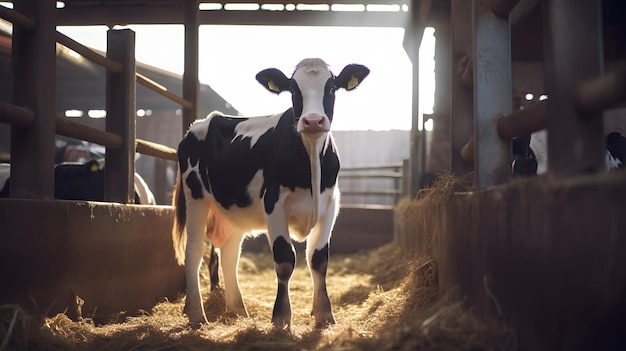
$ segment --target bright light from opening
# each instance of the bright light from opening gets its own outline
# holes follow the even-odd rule
[[[409,9],[407,4],[403,4],[402,7],[402,11],[404,12],[408,12],[408,8]]]
[[[219,3],[200,3],[199,6],[199,10],[213,11],[222,9],[222,5]]]
[[[365,6],[361,4],[334,4],[331,6],[331,10],[334,11],[341,12],[339,11],[348,12],[361,12],[365,11]]]
[[[396,4],[392,5],[376,4],[369,4],[366,6],[366,10],[370,12],[399,12],[400,10],[400,6]]]
[[[295,8],[299,11],[327,11],[330,9],[329,5],[325,4],[298,4]]]
[[[145,115],[147,116],[151,116],[153,112],[152,110],[148,109],[146,110],[145,111]]]
[[[224,5],[224,9],[230,11],[256,11],[260,9],[260,5],[255,3],[228,3]]]
[[[70,49],[68,49],[68,55],[73,58],[76,59],[80,59],[83,57],[80,54]]]
[[[83,111],[79,110],[66,110],[65,112],[65,116],[71,118],[79,118],[83,116],[84,115]]]
[[[0,6],[3,6],[7,8],[13,9],[13,3],[11,2],[6,2],[2,1],[4,2],[0,2]],[[65,3],[61,1],[57,1],[56,3],[56,7],[57,9],[61,9],[65,7]]]
[[[534,95],[532,93],[529,93],[525,94],[525,99],[528,101],[530,101],[534,99]]]
[[[539,100],[541,101],[546,100],[548,99],[548,95],[544,94],[542,95],[540,95]]]
[[[142,117],[146,116],[146,111],[142,109],[138,109],[136,113],[137,117]]]
[[[419,98],[419,106],[417,126],[418,131],[422,129],[423,115],[433,114],[435,83],[435,63],[434,59],[435,37],[434,35],[435,29],[431,27],[427,27],[424,31],[423,37],[419,52]]]
[[[182,110],[180,109],[176,109],[175,114],[177,116],[181,116],[182,114]]]
[[[96,118],[94,119],[101,118],[105,118],[106,116],[106,110],[89,110],[88,112],[88,116],[91,118]]]
[[[424,129],[427,131],[432,131],[434,127],[434,122],[432,118],[427,119],[424,124]]]
[[[289,11],[294,11],[296,8],[297,7],[293,4],[287,4],[285,7],[286,10]]]
[[[285,8],[285,6],[281,4],[262,4],[261,7],[262,10],[271,11],[283,11]]]

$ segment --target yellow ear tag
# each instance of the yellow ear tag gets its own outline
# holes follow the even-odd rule
[[[269,90],[270,89],[272,91],[279,93],[280,93],[280,89],[279,88],[273,81],[274,80],[269,80],[267,84]]]
[[[350,90],[355,88],[359,83],[358,78],[353,75],[351,79],[348,81],[347,86],[347,90]]]
[[[95,162],[93,165],[92,163],[90,170],[93,172],[95,172],[99,170],[99,168],[97,164]]]

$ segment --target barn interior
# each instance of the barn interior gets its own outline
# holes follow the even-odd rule
[[[246,10],[228,11],[222,2],[217,10],[198,11],[198,0],[66,0],[62,8],[40,7],[37,1],[28,1],[20,8],[48,26],[34,37],[26,35],[28,24],[21,24],[13,35],[13,50],[37,50],[18,43],[48,41],[55,25],[181,23],[186,25],[186,77],[173,77],[137,63],[136,70],[197,105],[182,108],[137,87],[137,108],[142,98],[168,112],[183,109],[176,130],[179,134],[202,106],[226,104],[208,88],[197,85],[197,25],[208,24],[387,26],[405,28],[405,48],[415,68],[419,66],[417,51],[425,26],[436,28],[436,86],[432,142],[426,155],[425,136],[417,126],[417,112],[413,113],[410,159],[406,172],[406,205],[396,210],[394,241],[408,258],[436,260],[440,295],[461,300],[481,316],[496,318],[514,326],[522,350],[624,349],[626,324],[626,265],[622,254],[626,249],[626,177],[620,172],[605,174],[602,167],[604,134],[612,130],[626,134],[624,75],[626,52],[626,5],[620,0],[575,1],[557,0],[426,0],[370,1],[366,4],[397,5],[399,11],[286,11],[289,1],[262,1],[266,4],[286,6],[282,11]],[[9,60],[7,35],[0,37],[1,75],[14,79],[1,81],[0,131],[11,129],[11,158],[23,179],[11,199],[0,199],[2,238],[0,272],[10,289],[1,289],[0,303],[17,303],[29,309],[35,299],[51,314],[64,311],[75,318],[79,295],[89,310],[97,306],[101,314],[149,308],[164,297],[172,299],[183,290],[183,270],[174,263],[169,230],[173,210],[167,206],[138,206],[129,203],[128,188],[112,189],[107,204],[51,200],[49,170],[53,154],[44,148],[54,140],[54,116],[67,109],[59,94],[70,91],[67,107],[88,99],[75,91],[91,84],[78,75],[92,73],[91,64],[83,70],[57,50],[40,59],[56,61],[57,79],[37,81]],[[548,174],[528,179],[514,179],[510,173],[510,138],[548,128],[551,154]],[[10,110],[7,103],[49,113],[51,117],[24,125],[6,116],[29,114]],[[421,188],[420,179],[426,173],[451,174],[453,180],[435,186],[431,196]],[[95,127],[123,135],[141,124],[133,119]],[[94,82],[84,94],[96,96],[101,107],[129,109],[125,106],[106,105],[107,88]],[[126,164],[131,153],[128,141],[122,141],[121,153],[111,159]],[[413,111],[418,111],[418,76],[413,69]],[[123,181],[134,168],[125,166],[111,171]],[[454,189],[455,180],[470,178],[470,187]],[[172,150],[160,149],[148,153],[171,159]],[[297,4],[333,5],[331,1],[301,0]],[[57,92],[56,108],[54,99],[37,99],[51,90]],[[70,85],[62,85],[60,71],[67,69]],[[342,0],[346,4],[366,6],[364,1]],[[37,221],[23,221],[34,213],[42,214]],[[105,69],[100,69],[96,81],[105,81]],[[174,140],[150,140],[173,147]],[[35,94],[18,95],[26,88],[35,89]]]

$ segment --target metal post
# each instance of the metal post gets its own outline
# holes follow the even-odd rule
[[[134,203],[135,143],[136,88],[135,79],[136,70],[135,51],[135,33],[128,29],[121,30],[108,30],[107,35],[107,58],[122,64],[123,69],[119,74],[107,70],[106,81],[106,131],[120,135],[122,139],[122,147],[115,149],[107,147],[106,152],[105,181],[105,200],[123,203]]]
[[[471,2],[464,0],[451,0],[451,24],[452,64],[451,83],[451,121],[450,125],[451,145],[451,172],[458,175],[467,174],[473,170],[473,164],[461,159],[461,150],[473,135],[474,115],[473,92],[471,87],[466,87],[463,83],[463,73],[468,71],[473,61],[472,38],[472,18],[468,15],[471,11]]]
[[[421,164],[425,157],[423,147],[420,146],[420,138],[425,138],[425,135],[419,131],[419,49],[424,31],[424,27],[419,21],[419,6],[417,6],[417,1],[412,1],[410,8],[411,14],[409,23],[405,29],[405,36],[403,45],[412,63],[412,125],[410,135],[410,183],[409,196],[415,197],[419,189],[420,181],[420,176],[424,169]]]
[[[440,173],[444,171],[449,171],[451,167],[451,146],[450,109],[451,99],[450,95],[451,87],[451,30],[448,17],[437,24],[434,35],[436,39],[435,46],[435,96],[433,110],[433,114],[434,128],[431,134],[432,140],[430,143],[430,147],[427,170],[430,172]]]
[[[474,85],[475,127],[475,158],[476,184],[480,189],[505,182],[510,177],[510,152],[509,143],[501,139],[497,133],[496,126],[497,116],[511,113],[511,68],[510,27],[509,20],[498,17],[490,9],[486,0],[473,0],[474,41]]]
[[[600,76],[603,70],[601,11],[601,0],[551,0],[544,4],[545,19],[544,52],[545,59],[544,68],[545,82],[549,98],[547,107],[548,147],[549,152],[548,167],[557,177],[565,177],[591,171],[603,170],[604,151],[603,126],[603,118],[590,118],[581,114],[575,107],[578,84],[586,80]]]
[[[23,0],[14,2],[15,10],[34,19],[35,27],[29,30],[17,25],[13,25],[12,58],[12,104],[31,109],[34,114],[34,123],[29,128],[11,127],[11,182],[10,195],[14,198],[49,199],[54,198],[55,103],[56,59],[55,40],[56,10],[54,1]]]
[[[198,50],[199,36],[198,32],[199,28],[199,7],[198,0],[184,0],[184,7],[185,43],[185,49],[183,83],[183,98],[193,104],[193,106],[183,108],[182,121],[182,129],[184,135],[194,121],[198,118],[199,87],[198,72],[199,48]]]

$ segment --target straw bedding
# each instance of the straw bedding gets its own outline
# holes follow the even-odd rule
[[[0,306],[0,351],[37,350],[242,350],[516,350],[517,346],[514,331],[499,322],[479,319],[459,301],[452,301],[439,295],[437,284],[437,263],[426,257],[414,260],[407,260],[399,245],[391,244],[376,250],[350,255],[331,255],[328,274],[328,288],[337,324],[324,329],[315,329],[314,319],[310,315],[312,296],[311,280],[303,258],[303,252],[298,252],[298,260],[290,288],[293,312],[291,331],[276,331],[271,326],[271,313],[276,291],[272,257],[266,253],[243,253],[240,268],[240,284],[250,317],[244,318],[228,314],[224,309],[223,290],[209,291],[209,279],[203,279],[208,325],[190,326],[183,314],[184,296],[176,301],[164,301],[149,311],[143,311],[118,323],[95,325],[88,316],[79,321],[71,321],[64,313],[48,318],[35,317],[16,306]],[[413,206],[409,203],[403,210],[406,218],[410,218]],[[446,194],[448,190],[440,190],[440,198]]]

